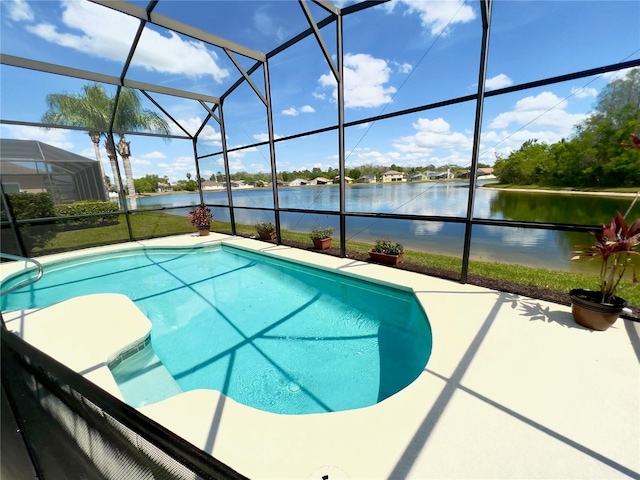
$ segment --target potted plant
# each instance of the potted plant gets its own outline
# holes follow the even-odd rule
[[[370,258],[374,261],[391,265],[395,265],[401,262],[402,260],[404,248],[400,243],[393,243],[389,240],[385,239],[378,239],[375,243],[372,249],[368,251]]]
[[[599,231],[590,233],[595,236],[597,241],[592,245],[583,247],[574,253],[572,260],[585,258],[592,259],[597,259],[601,262],[600,269],[600,287],[598,291],[585,289],[574,289],[570,291],[573,317],[579,325],[596,330],[605,330],[613,324],[627,304],[625,300],[615,295],[618,286],[631,262],[631,256],[640,252],[634,251],[640,241],[640,219],[635,220],[629,227],[623,215],[618,211],[609,225],[603,223]],[[636,283],[635,265],[630,265],[634,269],[633,280]]]
[[[189,211],[188,214],[192,225],[197,228],[200,236],[205,236],[209,235],[210,230],[210,226],[213,216],[209,207],[206,207],[203,203],[197,207]]]
[[[312,229],[309,235],[313,242],[315,248],[320,250],[324,250],[330,248],[332,240],[333,231],[332,227],[318,227]]]
[[[261,222],[255,225],[255,226],[260,238],[266,240],[274,240],[276,237],[275,225],[270,222]]]

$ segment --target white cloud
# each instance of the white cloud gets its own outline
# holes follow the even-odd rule
[[[21,140],[31,140],[40,141],[59,148],[72,151],[75,145],[69,138],[69,131],[62,129],[53,129],[47,130],[35,127],[19,125],[2,125],[0,128],[2,138],[9,138]],[[93,145],[87,133],[85,137],[88,145]],[[90,159],[96,156],[92,153]]]
[[[488,90],[492,90],[509,86],[513,84],[513,80],[506,75],[501,73],[501,74],[486,80],[485,85]]]
[[[62,4],[63,11],[62,22],[68,29],[74,31],[79,30],[82,34],[61,32],[62,28],[51,24],[43,23],[27,27],[28,31],[50,42],[101,58],[121,62],[125,60],[133,38],[139,25],[139,20],[93,3],[64,0]],[[228,70],[220,66],[215,52],[208,50],[202,42],[183,39],[173,32],[169,32],[168,37],[146,27],[132,61],[132,67],[138,66],[147,70],[164,73],[185,75],[194,78],[210,75],[217,82],[222,82],[229,74]]]
[[[408,63],[405,63],[401,64],[397,62],[392,63],[396,66],[399,73],[407,74],[408,73],[413,69],[412,65]]]
[[[251,164],[250,165],[250,171],[255,172],[263,172],[270,173],[270,168],[269,164],[263,163],[253,163]]]
[[[241,160],[242,156],[234,156],[230,155],[229,158],[229,169],[232,173],[235,172],[242,171],[246,170],[244,164]]]
[[[315,109],[309,105],[305,105],[299,108],[295,107],[291,107],[288,109],[282,111],[282,114],[290,116],[296,116],[300,114],[301,113],[311,113],[315,112]]]
[[[536,139],[541,143],[553,144],[559,141],[567,136],[564,132],[552,129],[536,130],[526,129],[522,129],[514,132],[503,130],[499,131],[493,130],[488,130],[484,131],[481,137],[480,154],[481,152],[480,161],[488,163],[493,163],[496,154],[507,156],[511,152],[520,148],[525,141],[532,139]]]
[[[354,167],[367,164],[376,165],[388,165],[391,163],[397,163],[402,157],[399,152],[393,152],[393,151],[384,153],[367,149],[358,149],[349,153],[348,160],[348,166]]]
[[[504,112],[500,114],[490,122],[490,128],[507,128],[512,122],[521,125],[528,125],[540,127],[557,129],[558,133],[562,136],[568,136],[575,125],[586,118],[586,114],[573,114],[566,112],[567,102],[565,99],[561,99],[551,92],[543,92],[536,96],[531,96],[523,98],[516,103],[513,110],[508,112]]]
[[[163,169],[164,173],[161,175],[166,175],[173,181],[180,179],[186,179],[186,173],[188,172],[195,176],[195,166],[193,157],[179,156],[170,160],[172,161],[157,164],[158,167]]]
[[[452,132],[449,124],[442,118],[438,118],[431,120],[427,118],[419,118],[418,121],[412,124],[413,128],[417,131],[414,135],[402,137],[393,142],[393,146],[399,151],[412,156],[426,156],[431,154],[435,149],[468,150],[472,148],[472,138],[460,132]]]
[[[385,60],[375,58],[367,54],[346,54],[344,59],[345,108],[366,107],[375,107],[389,103],[392,99],[391,95],[397,91],[394,87],[384,85],[389,81],[390,69]],[[333,87],[333,99],[337,101],[337,93],[336,82],[332,74],[328,73],[320,77],[319,82],[322,87]]]
[[[322,93],[312,92],[312,95],[316,98],[321,99],[319,100],[324,100],[326,97],[326,95]]]
[[[281,26],[277,25],[276,21],[283,19],[277,15],[272,15],[267,11],[268,7],[264,6],[254,13],[252,18],[253,24],[255,29],[264,35],[271,37],[275,37],[279,42],[285,39],[287,35],[285,29]]]
[[[597,97],[598,91],[594,88],[581,87],[579,88],[573,87],[571,90],[572,95],[578,98],[582,98]]]
[[[158,151],[154,151],[146,154],[140,155],[141,158],[150,159],[157,159],[166,158],[166,155],[163,153]]]
[[[142,167],[152,165],[152,162],[148,160],[139,157],[131,156],[130,159],[130,163],[131,161],[132,168]],[[136,170],[138,171],[134,172],[134,176],[137,175],[141,175],[141,170]]]
[[[418,14],[424,27],[428,28],[433,36],[439,35],[441,32],[443,36],[448,35],[452,26],[459,23],[466,23],[475,19],[476,15],[472,7],[461,0],[442,0],[426,1],[404,0],[393,0],[383,7],[391,14],[397,5],[402,5],[406,7],[406,13],[411,14]]]
[[[218,132],[211,126],[207,124],[202,130],[198,136],[198,140],[208,145],[221,146],[221,134]],[[175,119],[189,134],[194,135],[202,125],[203,121],[200,117],[191,117],[187,118]],[[180,135],[184,136],[184,132],[170,121],[170,133],[174,135]]]
[[[254,134],[253,137],[256,141],[261,142],[265,142],[269,140],[269,138],[268,133],[260,133],[258,134]],[[277,134],[274,134],[274,139],[282,138],[282,136]]]
[[[8,15],[10,19],[17,22],[22,21],[34,21],[34,16],[33,12],[28,4],[23,0],[13,0],[9,1],[2,2],[5,8],[8,12]]]

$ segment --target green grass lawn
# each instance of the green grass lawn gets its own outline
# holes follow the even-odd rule
[[[471,261],[469,267],[469,273],[476,275],[545,288],[561,292],[567,292],[573,288],[598,288],[598,277],[594,275],[527,267],[515,264]],[[100,227],[58,232],[53,240],[48,243],[45,248],[35,248],[31,255],[36,256],[94,246],[128,241],[129,237],[125,217],[121,216],[118,224]],[[190,225],[188,218],[157,212],[140,212],[130,217],[134,239],[142,239],[194,232],[194,228]],[[432,267],[459,273],[462,265],[461,258],[426,253],[417,251],[405,250],[404,263]],[[640,288],[629,281],[622,282],[617,294],[624,298],[632,305],[636,306],[640,305]],[[311,245],[311,240],[307,233],[282,231],[282,240]],[[346,246],[347,252],[366,253],[372,245],[366,243],[347,241]],[[231,234],[230,223],[214,221],[211,228],[214,232]],[[257,234],[253,225],[237,225],[237,235],[248,236]],[[339,240],[336,236],[334,246]]]

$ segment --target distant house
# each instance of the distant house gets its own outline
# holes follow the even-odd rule
[[[431,171],[428,173],[430,181],[431,180],[447,179],[452,178],[452,177],[448,168],[446,171]]]
[[[354,183],[354,181],[351,177],[345,176],[345,182],[346,184],[350,184]],[[340,182],[340,176],[335,176],[332,183],[337,184]]]
[[[316,177],[316,178],[308,182],[308,185],[318,185],[333,184],[332,180],[328,179],[324,177]]]
[[[481,177],[488,177],[493,175],[494,170],[491,166],[487,168],[478,168],[476,172],[476,178]],[[459,178],[463,178],[467,179],[470,177],[471,171],[469,170],[465,170],[460,172],[457,176]]]
[[[429,179],[430,178],[428,174],[420,172],[418,172],[413,174],[408,177],[408,180],[412,182],[417,181],[424,181]]]
[[[222,182],[207,181],[203,181],[201,184],[202,190],[205,191],[222,190],[226,188],[226,184]]]
[[[300,186],[307,185],[309,181],[305,179],[297,178],[289,182],[289,186]]]
[[[394,182],[406,182],[405,174],[394,170],[390,170],[382,174],[382,181],[383,183]]]
[[[172,188],[171,185],[167,183],[159,182],[157,187],[157,191],[162,193],[169,192],[173,189]]]
[[[377,182],[377,178],[375,174],[368,174],[358,178],[356,181],[358,183],[375,183]]]
[[[243,180],[235,180],[230,182],[231,188],[242,189],[250,188],[254,188],[254,186],[253,185],[249,185]]]

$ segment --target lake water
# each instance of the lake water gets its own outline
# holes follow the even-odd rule
[[[634,198],[630,197],[502,191],[480,186],[476,191],[474,206],[474,219],[499,219],[584,225],[592,225],[610,221],[616,210],[625,213]],[[590,234],[510,227],[474,226],[472,233],[471,260],[497,261],[562,270],[580,271],[591,270],[595,267],[584,261],[569,261],[575,245],[591,244],[594,238]],[[346,210],[351,213],[367,212],[452,217],[465,217],[469,191],[467,182],[417,183],[349,185],[346,191]],[[347,240],[368,242],[383,237],[402,243],[406,248],[461,257],[463,249],[464,225],[448,222],[363,218],[347,218]],[[338,235],[339,188],[335,186],[280,187],[278,201],[281,208],[323,210],[327,214],[281,213],[282,229],[306,233],[316,226],[332,226]],[[234,206],[254,208],[273,208],[273,197],[271,189],[238,189],[232,191]],[[184,193],[139,198],[139,208],[175,207],[200,203],[196,193]],[[237,223],[250,225],[262,221],[274,221],[270,212],[238,209],[235,213]],[[205,192],[205,202],[216,205],[228,205],[227,192]],[[227,208],[213,207],[216,220],[230,221]],[[640,200],[629,214],[628,219],[640,218]],[[173,212],[185,216],[186,209]]]

